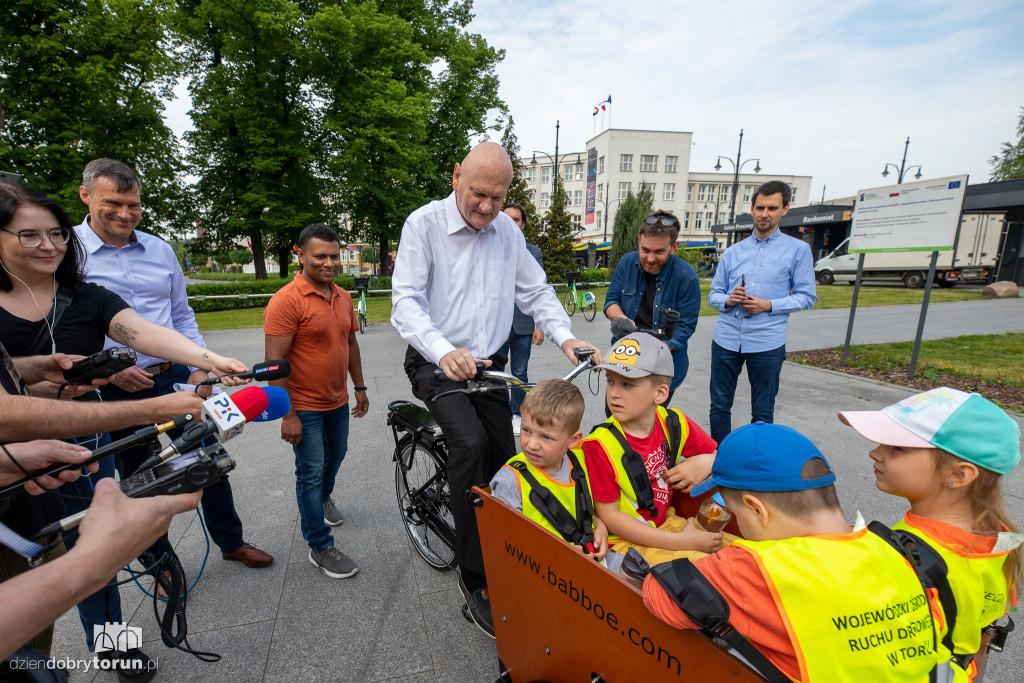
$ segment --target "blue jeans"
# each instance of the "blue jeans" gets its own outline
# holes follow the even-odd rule
[[[520,335],[512,331],[508,339],[498,352],[509,357],[509,372],[516,377],[524,382],[528,382],[527,369],[532,347],[532,333],[528,335]],[[513,415],[520,415],[520,406],[525,396],[525,392],[520,389],[512,389],[510,393],[510,407]]]
[[[108,622],[123,622],[118,585],[113,585],[115,578],[102,588],[79,602],[77,606],[81,622],[85,631],[88,647],[91,652],[95,647],[93,626],[106,624]],[[99,470],[95,473],[84,476],[74,482],[64,484],[60,489],[69,516],[84,509],[91,504],[95,482],[102,478],[113,477],[115,470],[115,456],[111,455],[98,460]],[[89,437],[78,439],[78,443],[92,450],[111,443],[110,434],[104,433],[97,438]],[[79,536],[77,528],[63,532],[63,537],[66,548],[71,551]]]
[[[298,445],[293,445],[296,467],[296,494],[303,537],[313,551],[318,552],[334,546],[330,528],[324,521],[323,502],[331,498],[337,473],[346,454],[349,428],[349,406],[347,404],[328,411],[295,411],[302,425],[302,439]]]
[[[731,431],[731,413],[738,377],[745,362],[751,388],[751,422],[773,423],[775,399],[778,393],[781,370],[786,354],[785,345],[763,352],[747,353],[730,351],[713,341],[712,348],[710,387],[710,419],[711,437],[719,444]]]

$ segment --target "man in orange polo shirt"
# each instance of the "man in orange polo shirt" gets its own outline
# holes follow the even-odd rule
[[[350,415],[362,418],[368,411],[367,389],[363,384],[360,353],[355,332],[358,327],[350,294],[333,283],[340,266],[340,239],[326,224],[311,224],[300,233],[298,254],[303,267],[293,280],[272,297],[264,313],[265,350],[267,359],[288,358],[292,371],[289,378],[270,382],[287,389],[291,402],[291,411],[282,419],[281,438],[293,445],[296,464],[296,493],[303,536],[310,548],[309,561],[330,578],[347,578],[359,571],[356,563],[335,547],[330,527],[342,525],[343,518],[332,498],[336,475],[347,451],[349,420],[348,374],[353,378],[356,401]]]

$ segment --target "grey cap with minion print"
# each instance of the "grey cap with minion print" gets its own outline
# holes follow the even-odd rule
[[[636,332],[617,340],[605,356],[605,362],[595,366],[599,369],[605,369],[629,377],[643,377],[654,374],[671,377],[674,373],[674,365],[670,350],[666,344],[648,333]]]

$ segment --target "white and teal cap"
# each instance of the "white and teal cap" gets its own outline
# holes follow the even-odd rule
[[[1020,440],[1021,431],[1017,423],[995,404],[976,393],[969,393],[947,387],[940,387],[905,399],[880,411],[844,411],[839,413],[839,419],[866,438],[881,444],[904,447],[939,448],[966,461],[1000,474],[1008,474],[1021,460]]]

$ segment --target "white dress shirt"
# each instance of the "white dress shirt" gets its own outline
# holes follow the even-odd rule
[[[503,211],[490,223],[479,231],[469,227],[459,213],[454,192],[444,200],[431,202],[411,213],[403,228],[392,280],[393,305],[391,322],[401,336],[427,359],[437,365],[444,355],[458,348],[465,348],[478,358],[489,358],[508,340],[515,304],[533,318],[547,337],[559,345],[573,337],[569,318],[551,287],[547,285],[544,271],[528,251],[521,231]]]

